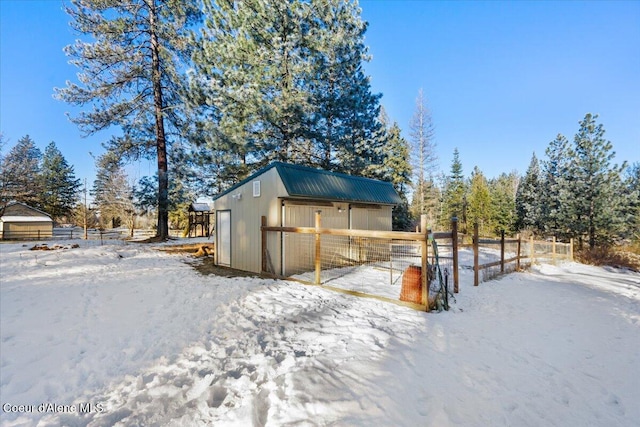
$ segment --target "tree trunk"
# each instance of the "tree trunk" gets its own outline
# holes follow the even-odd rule
[[[168,172],[166,143],[163,114],[163,102],[159,53],[159,46],[158,37],[156,31],[156,17],[157,13],[156,9],[155,0],[147,0],[149,7],[150,33],[151,41],[152,63],[152,80],[154,95],[154,103],[155,125],[157,154],[158,176],[158,208],[157,237],[163,240],[168,239]]]

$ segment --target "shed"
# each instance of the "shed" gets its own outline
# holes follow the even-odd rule
[[[210,237],[210,232],[211,218],[212,214],[211,209],[207,203],[191,203],[188,210],[189,216],[189,237]]]
[[[5,207],[0,218],[0,239],[30,239],[51,238],[53,234],[53,221],[50,215],[40,210],[17,201],[11,201]]]
[[[268,226],[283,227],[313,227],[315,212],[321,210],[322,228],[374,230],[390,231],[392,227],[392,207],[402,201],[391,183],[279,162],[274,162],[214,198],[216,249],[215,264],[257,273],[261,273],[261,217],[265,215]],[[293,274],[293,265],[301,265],[300,259],[310,256],[304,252],[292,233],[283,233],[282,239],[270,239],[267,248],[274,273],[285,275]]]

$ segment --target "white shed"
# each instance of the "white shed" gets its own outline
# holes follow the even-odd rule
[[[216,241],[215,264],[257,273],[261,273],[261,217],[266,216],[268,226],[285,227],[313,227],[315,211],[322,211],[322,228],[378,230],[388,231],[392,229],[392,207],[402,201],[390,183],[372,179],[325,171],[303,166],[275,162],[214,198]],[[269,241],[268,250],[271,257],[270,262],[277,274],[286,275],[291,273],[291,267],[296,261],[311,256],[304,253],[303,245],[297,245],[293,237],[286,232],[282,239]]]
[[[17,201],[11,201],[5,207],[0,218],[0,239],[33,239],[48,238],[52,237],[53,229],[53,220],[47,213]]]

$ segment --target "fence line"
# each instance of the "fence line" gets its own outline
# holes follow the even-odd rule
[[[377,286],[386,273],[389,284],[395,286],[402,276],[403,289],[399,300],[428,311],[436,295],[430,296],[431,282],[438,279],[435,275],[435,253],[430,247],[433,241],[451,240],[451,245],[442,245],[441,263],[447,265],[443,274],[453,276],[454,292],[458,292],[458,277],[457,240],[457,221],[452,221],[452,232],[432,232],[426,229],[426,219],[422,225],[423,232],[407,232],[322,228],[320,211],[315,213],[315,227],[275,227],[266,225],[266,217],[261,218],[261,267],[262,273],[333,288],[345,287],[349,281],[347,292],[371,296],[371,292],[376,292],[378,296],[393,302],[399,302],[393,286]],[[420,268],[419,287],[410,294],[404,293],[406,274],[410,267]],[[276,246],[280,252],[280,274],[274,265],[269,250]],[[358,279],[347,275],[358,272]],[[357,287],[356,281],[364,282]],[[273,242],[279,242],[279,247]]]
[[[75,227],[73,228],[53,228],[52,232],[42,230],[20,231],[3,231],[0,235],[0,240],[7,241],[15,240],[15,241],[38,240],[72,240],[85,239],[84,234],[84,229]],[[94,229],[89,229],[87,232],[87,240],[122,240],[131,239],[129,229],[110,229],[106,230]],[[153,237],[157,234],[155,230],[134,230],[134,234],[133,239],[141,239]],[[170,230],[170,236],[175,237],[180,237],[184,231],[180,230]]]
[[[478,286],[480,282],[479,274],[481,270],[484,276],[482,281],[487,280],[509,271],[519,271],[523,262],[528,260],[528,264],[532,265],[537,262],[551,261],[554,265],[560,260],[573,260],[573,239],[568,243],[561,243],[556,241],[554,236],[551,241],[536,241],[532,235],[527,245],[523,245],[523,241],[519,235],[514,239],[505,239],[504,231],[502,231],[500,239],[492,239],[480,238],[478,232],[478,225],[474,224],[474,230],[473,241],[472,245],[474,254],[474,286]],[[479,260],[480,248],[481,245],[488,246],[500,246],[500,252],[499,260],[480,264]],[[499,272],[492,272],[491,269],[500,266]],[[515,263],[511,270],[508,270],[510,264]],[[510,253],[511,257],[506,257],[506,253]]]

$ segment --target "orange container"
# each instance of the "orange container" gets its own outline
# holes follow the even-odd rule
[[[400,300],[420,304],[422,303],[422,274],[420,266],[409,266],[403,274]]]

